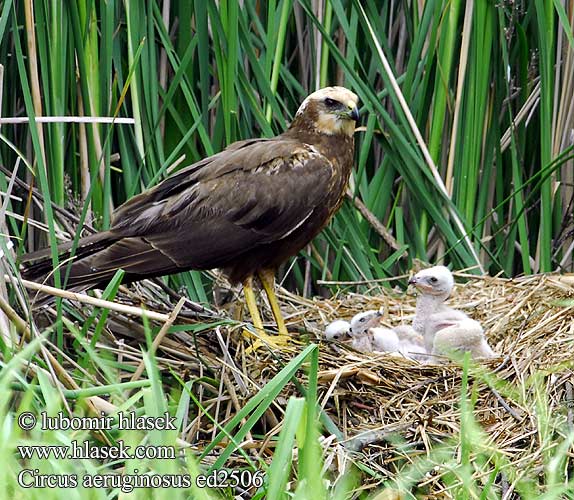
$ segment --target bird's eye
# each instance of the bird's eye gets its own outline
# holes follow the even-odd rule
[[[339,104],[338,101],[335,100],[327,97],[324,101],[326,105],[330,107],[334,107],[338,105]]]
[[[361,323],[365,322],[366,320],[366,318],[360,318],[359,321]]]
[[[430,278],[430,280],[432,283],[436,283],[438,280],[437,278],[433,276],[433,277]]]

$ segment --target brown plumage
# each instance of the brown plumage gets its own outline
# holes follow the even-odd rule
[[[105,286],[119,268],[125,271],[124,283],[194,269],[223,268],[232,282],[247,282],[253,275],[271,271],[310,242],[324,227],[342,202],[353,163],[355,122],[358,118],[357,95],[342,87],[328,87],[312,94],[304,101],[287,131],[273,138],[252,139],[233,143],[223,151],[181,170],[149,190],[130,199],[115,211],[111,229],[80,239],[71,267],[67,287],[77,290]],[[23,256],[23,276],[28,279],[43,280],[52,270],[49,249]],[[64,258],[69,255],[71,244],[64,244],[58,248]]]

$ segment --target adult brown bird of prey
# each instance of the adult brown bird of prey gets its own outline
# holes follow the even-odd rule
[[[288,129],[277,137],[251,139],[233,143],[224,150],[179,171],[156,186],[128,200],[115,211],[110,229],[80,239],[70,267],[67,287],[76,290],[105,287],[118,269],[124,269],[124,283],[189,270],[223,269],[232,283],[242,282],[247,306],[258,334],[274,345],[287,341],[287,331],[274,292],[274,273],[278,266],[306,246],[325,226],[342,203],[353,163],[355,124],[359,117],[357,106],[358,96],[344,87],[327,87],[310,94],[302,103]],[[258,276],[268,297],[280,336],[265,336],[253,289],[253,276]],[[23,256],[23,277],[38,281],[45,279],[52,271],[50,249]],[[70,257],[71,242],[57,248],[62,257]]]

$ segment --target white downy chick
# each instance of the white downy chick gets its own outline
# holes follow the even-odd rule
[[[325,329],[324,335],[326,339],[330,341],[341,340],[349,336],[351,326],[349,322],[344,320],[335,320],[328,325]]]
[[[352,343],[353,347],[364,352],[380,351],[387,352],[398,352],[399,348],[399,341],[397,335],[393,330],[379,326],[382,315],[382,311],[370,310],[365,312],[359,313],[352,318],[351,323],[351,329]]]
[[[468,318],[461,320],[454,319],[448,314],[438,313],[430,317],[426,326],[429,337],[433,337],[433,343],[432,354],[437,355],[445,355],[453,352],[470,352],[472,359],[483,358],[492,358],[497,356],[488,343],[485,336],[484,331],[479,322]]]
[[[412,326],[406,325],[400,325],[393,328],[393,330],[397,336],[399,341],[399,350],[405,357],[418,360],[420,361],[428,359],[427,352],[425,348],[423,336],[417,333]]]
[[[454,279],[450,270],[444,266],[435,266],[419,272],[409,280],[409,284],[414,285],[420,293],[417,299],[415,315],[412,326],[417,333],[424,336],[424,344],[425,348],[428,353],[432,352],[434,339],[430,333],[433,330],[426,328],[429,316],[439,313],[449,316],[454,320],[462,320],[469,319],[467,315],[460,311],[448,307],[444,303],[450,295],[454,286]]]

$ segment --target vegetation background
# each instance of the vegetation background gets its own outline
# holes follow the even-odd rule
[[[5,219],[1,245],[5,256],[12,241],[17,254],[71,237],[83,222],[106,229],[114,208],[131,196],[160,181],[171,172],[224,148],[231,141],[256,136],[271,136],[284,130],[303,98],[318,86],[346,85],[360,96],[363,128],[356,133],[356,166],[348,199],[328,228],[298,257],[281,271],[287,287],[302,295],[328,292],[316,283],[372,280],[407,272],[416,260],[451,263],[454,268],[509,276],[550,271],[574,271],[574,71],[573,2],[569,0],[428,1],[322,0],[214,0],[184,1],[78,0],[73,2],[40,0],[1,0],[0,7],[0,163],[8,173],[0,179]],[[211,303],[211,275],[190,271],[167,281],[174,290],[183,287],[192,300]],[[75,227],[61,227],[55,218],[58,205],[81,216]],[[37,189],[45,201],[42,208],[16,183],[16,177]],[[17,274],[13,259],[4,261]]]

